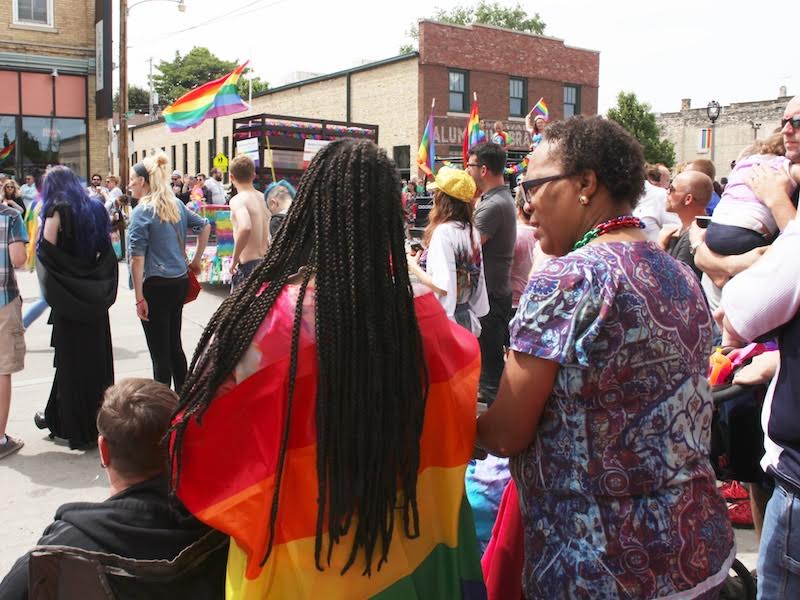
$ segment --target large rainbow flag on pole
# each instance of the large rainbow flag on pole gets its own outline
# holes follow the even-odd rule
[[[238,81],[249,61],[247,61],[229,74],[189,91],[164,110],[162,114],[168,127],[171,132],[179,132],[199,126],[205,119],[229,115],[248,110],[249,106],[239,97],[236,87]]]
[[[469,150],[477,144],[485,140],[485,133],[481,130],[477,97],[477,94],[474,94],[470,115],[464,133],[462,150],[465,169],[468,162]]]
[[[430,177],[433,177],[434,164],[435,158],[435,135],[433,111],[435,104],[435,98],[432,103],[431,111],[418,151],[417,163],[420,169]]]
[[[475,432],[475,401],[480,371],[480,355],[477,341],[468,331],[449,320],[432,292],[415,298],[415,310],[419,324],[430,384],[421,437],[417,492],[419,511],[419,537],[406,538],[402,525],[402,511],[398,509],[387,562],[368,577],[363,575],[363,553],[343,576],[341,571],[348,558],[356,525],[352,524],[326,562],[324,549],[322,572],[315,565],[315,536],[318,505],[316,406],[318,367],[313,318],[313,299],[306,295],[300,334],[295,385],[273,549],[266,563],[262,564],[269,537],[270,510],[276,487],[277,465],[288,400],[291,337],[298,287],[287,285],[253,338],[249,349],[235,370],[235,376],[224,383],[200,421],[191,416],[183,439],[178,496],[197,518],[231,536],[227,568],[226,597],[230,600],[353,600],[406,600],[412,598],[434,598],[438,600],[477,600],[486,598],[472,513],[465,492],[465,468],[472,455]]]

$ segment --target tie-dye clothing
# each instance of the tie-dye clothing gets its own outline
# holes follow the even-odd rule
[[[713,403],[704,373],[711,346],[711,319],[696,278],[684,267],[650,242],[617,242],[589,245],[566,256],[549,260],[527,285],[511,328],[512,349],[561,364],[532,445],[511,460],[511,471],[518,488],[525,531],[525,565],[523,584],[527,598],[693,598],[712,593],[724,580],[734,556],[733,536],[708,457]]]

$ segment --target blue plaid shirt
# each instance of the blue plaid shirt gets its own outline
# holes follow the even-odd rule
[[[27,233],[24,226],[22,215],[16,210],[0,203],[0,307],[4,306],[18,297],[19,293],[14,270],[11,264],[9,249],[10,244],[17,242],[27,243]]]

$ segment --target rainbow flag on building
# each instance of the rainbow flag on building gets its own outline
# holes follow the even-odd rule
[[[711,147],[713,139],[712,140],[713,134],[712,129],[708,128],[701,128],[700,132],[699,151],[709,151]]]
[[[477,97],[473,101],[470,114],[464,134],[462,148],[464,164],[466,166],[468,162],[469,150],[474,146],[486,140],[485,133],[481,130],[480,125],[479,111]]]
[[[542,96],[536,104],[533,109],[533,113],[534,117],[537,116],[543,116],[547,121],[549,118],[549,110]]]
[[[360,559],[342,576],[341,571],[349,556],[355,523],[334,547],[329,564],[323,553],[323,571],[315,567],[315,536],[318,505],[316,406],[318,366],[313,320],[314,310],[312,294],[306,295],[298,349],[297,370],[273,548],[265,564],[261,565],[269,539],[270,514],[288,397],[291,336],[298,286],[286,286],[254,337],[248,351],[229,380],[224,383],[200,421],[190,418],[183,438],[178,496],[198,519],[231,536],[226,583],[226,598],[240,600],[260,599],[324,600],[435,598],[439,600],[471,600],[486,597],[472,513],[466,497],[464,479],[466,466],[472,454],[476,427],[475,400],[480,372],[480,351],[475,337],[449,320],[432,292],[414,299],[430,382],[421,438],[417,490],[419,513],[419,537],[409,538],[403,533],[401,510],[396,513],[395,526],[387,562],[369,576],[363,575]]]
[[[189,91],[164,110],[162,114],[168,127],[171,132],[179,132],[199,126],[205,119],[229,115],[248,110],[249,106],[239,97],[237,90],[237,82],[249,62],[245,62],[229,74]]]
[[[8,158],[14,150],[15,146],[15,142],[11,142],[9,145],[0,150],[0,162],[2,162]]]
[[[433,113],[431,113],[425,128],[418,152],[417,163],[420,169],[430,177],[433,177],[435,154],[435,134]]]

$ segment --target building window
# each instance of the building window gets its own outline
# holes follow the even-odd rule
[[[527,83],[525,79],[513,77],[509,79],[509,116],[524,117],[527,111]]]
[[[172,144],[171,149],[171,165],[173,170],[177,170],[176,151],[176,146]]]
[[[564,106],[563,115],[565,119],[581,113],[580,100],[580,86],[572,85],[564,85]]]
[[[13,116],[0,116],[0,171],[7,175],[20,177],[16,170],[16,124],[17,118]]]
[[[143,159],[146,158],[147,154],[147,152],[144,148],[142,151],[142,157]]]
[[[468,106],[467,102],[468,92],[468,73],[464,71],[449,70],[449,101],[448,110],[454,112],[468,112]]]
[[[195,141],[194,145],[195,157],[195,174],[199,174],[201,169],[200,150],[200,141]]]
[[[182,174],[188,174],[188,144],[184,143],[182,146]]]
[[[52,0],[13,0],[14,24],[35,25],[49,27],[53,27],[53,4]]]
[[[86,122],[82,119],[73,119],[38,117],[23,117],[20,148],[23,153],[22,162],[25,168],[37,167],[43,169],[49,165],[60,164],[68,167],[74,172],[80,174],[87,172],[86,137]]]
[[[214,139],[208,139],[208,171],[209,177],[211,172],[214,167],[213,162],[216,155],[216,144]]]
[[[138,152],[133,152],[131,156],[131,164],[134,165],[138,163]]]
[[[223,149],[222,151],[226,158],[230,159],[229,152],[229,137],[224,135],[223,140]],[[227,185],[229,178],[227,169],[223,175],[223,182]]]

